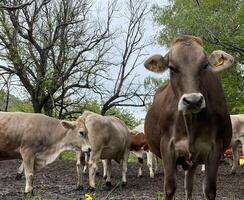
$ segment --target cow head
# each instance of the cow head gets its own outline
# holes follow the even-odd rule
[[[89,152],[91,151],[91,147],[88,139],[86,130],[84,122],[79,118],[75,121],[70,121],[72,122],[65,121],[61,121],[62,126],[67,130],[67,134],[66,139],[68,144],[69,143],[74,147],[80,149],[84,152]]]
[[[197,113],[202,109],[206,107],[206,104],[204,96],[201,91],[202,86],[204,83],[204,77],[207,73],[218,72],[228,68],[233,64],[234,60],[232,56],[220,50],[214,51],[209,57],[204,50],[202,41],[200,38],[192,36],[183,36],[177,38],[172,42],[170,50],[164,57],[160,55],[154,55],[147,59],[144,64],[146,68],[152,71],[157,72],[163,72],[167,69],[171,70],[170,71],[170,81],[173,90],[175,94],[179,101],[178,104],[178,111],[181,111],[185,114],[190,113]]]

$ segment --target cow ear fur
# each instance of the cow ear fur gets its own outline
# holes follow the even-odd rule
[[[154,54],[156,55],[153,55],[146,60],[144,64],[145,68],[146,68],[151,71],[156,72],[158,73],[163,72],[167,69],[168,61],[168,54],[164,57],[159,54]]]
[[[215,73],[216,72],[222,71],[232,66],[234,62],[234,57],[229,54],[221,50],[214,50],[209,57],[209,62],[212,67],[212,69]]]
[[[61,121],[62,126],[67,129],[75,129],[76,127],[76,125],[71,122],[66,121],[62,120],[64,121]]]

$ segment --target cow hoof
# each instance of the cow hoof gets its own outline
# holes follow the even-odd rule
[[[151,173],[150,178],[154,178],[154,174],[152,174]]]
[[[17,172],[15,179],[19,181],[20,179],[21,181],[22,175],[23,174],[18,173]]]
[[[82,191],[84,189],[82,185],[80,185],[76,187],[77,192],[78,191]]]
[[[122,182],[121,186],[122,184],[122,187],[125,187],[127,184],[127,182]]]
[[[106,178],[107,180],[107,175],[103,176],[104,181]]]
[[[30,192],[24,192],[24,197],[27,199],[29,199],[33,197],[34,196],[34,192],[32,191]]]
[[[231,174],[234,175],[236,174],[236,170],[231,170]]]
[[[143,176],[142,175],[138,175],[138,178],[142,178]]]
[[[88,192],[94,192],[95,190],[95,188],[90,186],[88,188]]]
[[[96,175],[97,176],[99,176],[99,172],[97,170]]]
[[[107,183],[106,181],[106,186],[109,187],[113,186],[112,185],[110,181],[108,181]]]

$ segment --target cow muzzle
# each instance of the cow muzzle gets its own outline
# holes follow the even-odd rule
[[[206,104],[204,96],[200,93],[190,93],[182,95],[178,104],[178,111],[182,111],[183,113],[184,114],[197,113],[201,111],[202,109],[206,107]]]

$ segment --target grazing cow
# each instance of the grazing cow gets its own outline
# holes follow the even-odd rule
[[[164,57],[160,55],[152,55],[145,63],[145,67],[150,70],[156,72],[162,72],[169,68],[170,72],[170,81],[158,89],[156,93],[152,104],[146,116],[145,123],[145,134],[151,151],[163,159],[164,175],[164,187],[165,199],[169,200],[174,198],[176,187],[176,169],[177,165],[181,165],[185,171],[185,183],[186,199],[192,199],[193,179],[194,173],[198,164],[205,164],[206,168],[206,174],[203,188],[206,199],[215,199],[216,193],[216,180],[219,161],[222,153],[230,145],[232,134],[231,123],[222,87],[218,78],[214,72],[220,71],[229,67],[233,64],[234,60],[232,56],[220,50],[212,52],[210,56],[204,51],[202,41],[200,38],[192,36],[182,36],[173,40],[169,51]]]
[[[155,173],[157,170],[157,159],[149,149],[148,144],[147,144],[144,132],[144,128],[142,130],[140,127],[140,125],[134,129],[130,131],[131,133],[131,143],[130,150],[138,159],[138,161],[140,165],[138,172],[138,177],[142,177],[142,170],[143,164],[143,160],[146,156],[147,161],[147,165],[149,169],[150,177],[150,178],[154,178],[153,164],[153,160],[155,160]],[[144,127],[144,123],[143,126]]]
[[[244,114],[239,114],[237,115],[230,115],[231,119],[233,135],[232,139],[231,144],[233,155],[233,165],[231,171],[231,173],[236,173],[236,169],[239,163],[240,155],[240,143],[242,146],[242,151],[244,155]]]
[[[107,186],[111,186],[111,160],[113,159],[118,162],[122,161],[122,185],[126,184],[127,163],[130,145],[130,141],[131,139],[129,130],[123,121],[115,117],[109,116],[103,116],[89,111],[85,111],[81,117],[84,123],[92,151],[91,149],[89,160],[89,190],[92,191],[95,189],[95,176],[97,167],[97,163],[100,159],[105,160],[105,168],[107,172],[106,183]],[[82,189],[83,186],[81,181],[79,184]]]
[[[83,123],[79,120],[72,122],[63,121],[40,114],[15,112],[0,112],[0,160],[17,159],[23,158],[23,165],[21,165],[20,169],[25,171],[26,182],[25,193],[33,193],[33,183],[34,171],[43,167],[56,159],[63,150],[77,150],[82,149],[87,152],[90,148],[89,143],[85,133]]]

